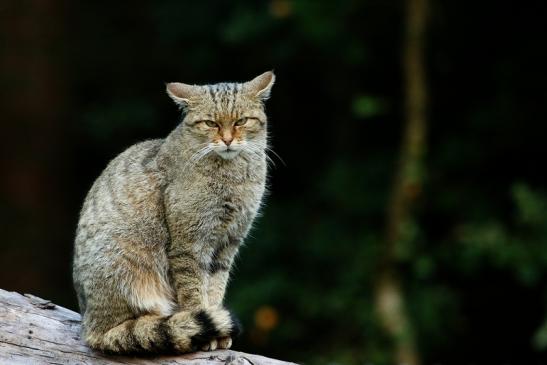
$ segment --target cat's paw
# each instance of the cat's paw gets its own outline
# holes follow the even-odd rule
[[[212,325],[213,325],[216,330],[217,338],[231,337],[233,338],[238,336],[241,332],[241,326],[239,321],[232,313],[227,310],[223,308],[215,308],[209,312]]]
[[[232,344],[232,341],[231,337],[223,337],[217,339],[218,347],[220,349],[227,349],[231,348]]]
[[[201,348],[202,351],[213,351],[217,349],[218,346],[219,348],[219,341],[218,343],[217,339],[213,339],[208,342],[209,343],[204,344]]]

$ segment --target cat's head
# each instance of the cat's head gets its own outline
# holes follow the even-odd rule
[[[268,98],[275,79],[274,72],[268,71],[248,82],[242,83],[222,83],[211,85],[190,85],[176,82],[167,84],[167,93],[184,111],[184,131],[201,151],[213,151],[224,159],[231,159],[237,156],[243,151],[254,152],[265,149],[267,136],[266,125],[266,117],[264,109],[264,101]]]

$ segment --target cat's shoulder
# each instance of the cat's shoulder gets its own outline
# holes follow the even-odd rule
[[[127,148],[110,161],[102,174],[127,174],[144,172],[157,169],[157,156],[164,141],[163,139],[153,139],[136,143]]]
[[[150,140],[145,140],[132,145],[123,151],[118,157],[123,156],[139,157],[140,156],[145,157],[149,157],[157,154],[159,151],[165,139],[152,139]]]
[[[132,162],[140,162],[145,165],[156,157],[159,152],[162,145],[163,145],[164,139],[152,139],[150,140],[146,140],[132,145],[119,154],[113,161],[120,160],[128,160]]]

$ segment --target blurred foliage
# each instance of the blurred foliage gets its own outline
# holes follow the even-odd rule
[[[50,99],[52,76],[43,76],[46,87],[15,95],[22,106],[47,100],[40,112],[29,116],[20,108],[5,117],[18,126],[5,142],[9,158],[0,211],[4,241],[0,258],[0,287],[32,293],[75,308],[69,273],[72,239],[80,205],[90,185],[110,159],[137,140],[166,136],[178,120],[176,108],[164,94],[164,81],[197,83],[248,79],[272,67],[279,77],[268,105],[274,150],[287,162],[271,168],[271,195],[237,263],[226,303],[241,317],[246,331],[234,348],[309,364],[390,364],[392,346],[378,325],[373,306],[373,292],[382,244],[388,195],[396,165],[404,111],[401,74],[403,1],[234,0],[229,2],[165,0],[128,5],[103,1],[63,3],[56,17],[17,4],[7,9],[36,27],[38,41],[50,22],[63,29],[54,46],[18,37],[20,26],[3,33],[23,49],[35,47],[43,58],[22,57],[8,67],[1,83],[9,90],[17,90],[22,80],[34,86],[43,70],[56,69],[57,99]],[[545,160],[547,59],[544,43],[545,4],[535,1],[524,7],[505,2],[441,1],[433,3],[427,53],[431,103],[426,165],[409,172],[426,177],[419,206],[397,246],[398,265],[424,364],[501,363],[545,363],[547,344],[547,201]],[[29,62],[31,72],[15,66]]]

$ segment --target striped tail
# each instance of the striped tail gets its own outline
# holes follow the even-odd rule
[[[213,310],[202,310],[195,312],[179,312],[169,316],[147,315],[126,321],[111,329],[102,336],[89,336],[87,340],[90,347],[107,353],[116,354],[162,353],[183,353],[196,351],[201,349],[214,350],[219,343],[221,347],[230,347],[232,338],[237,336],[241,332],[239,323],[226,309],[215,309]]]

